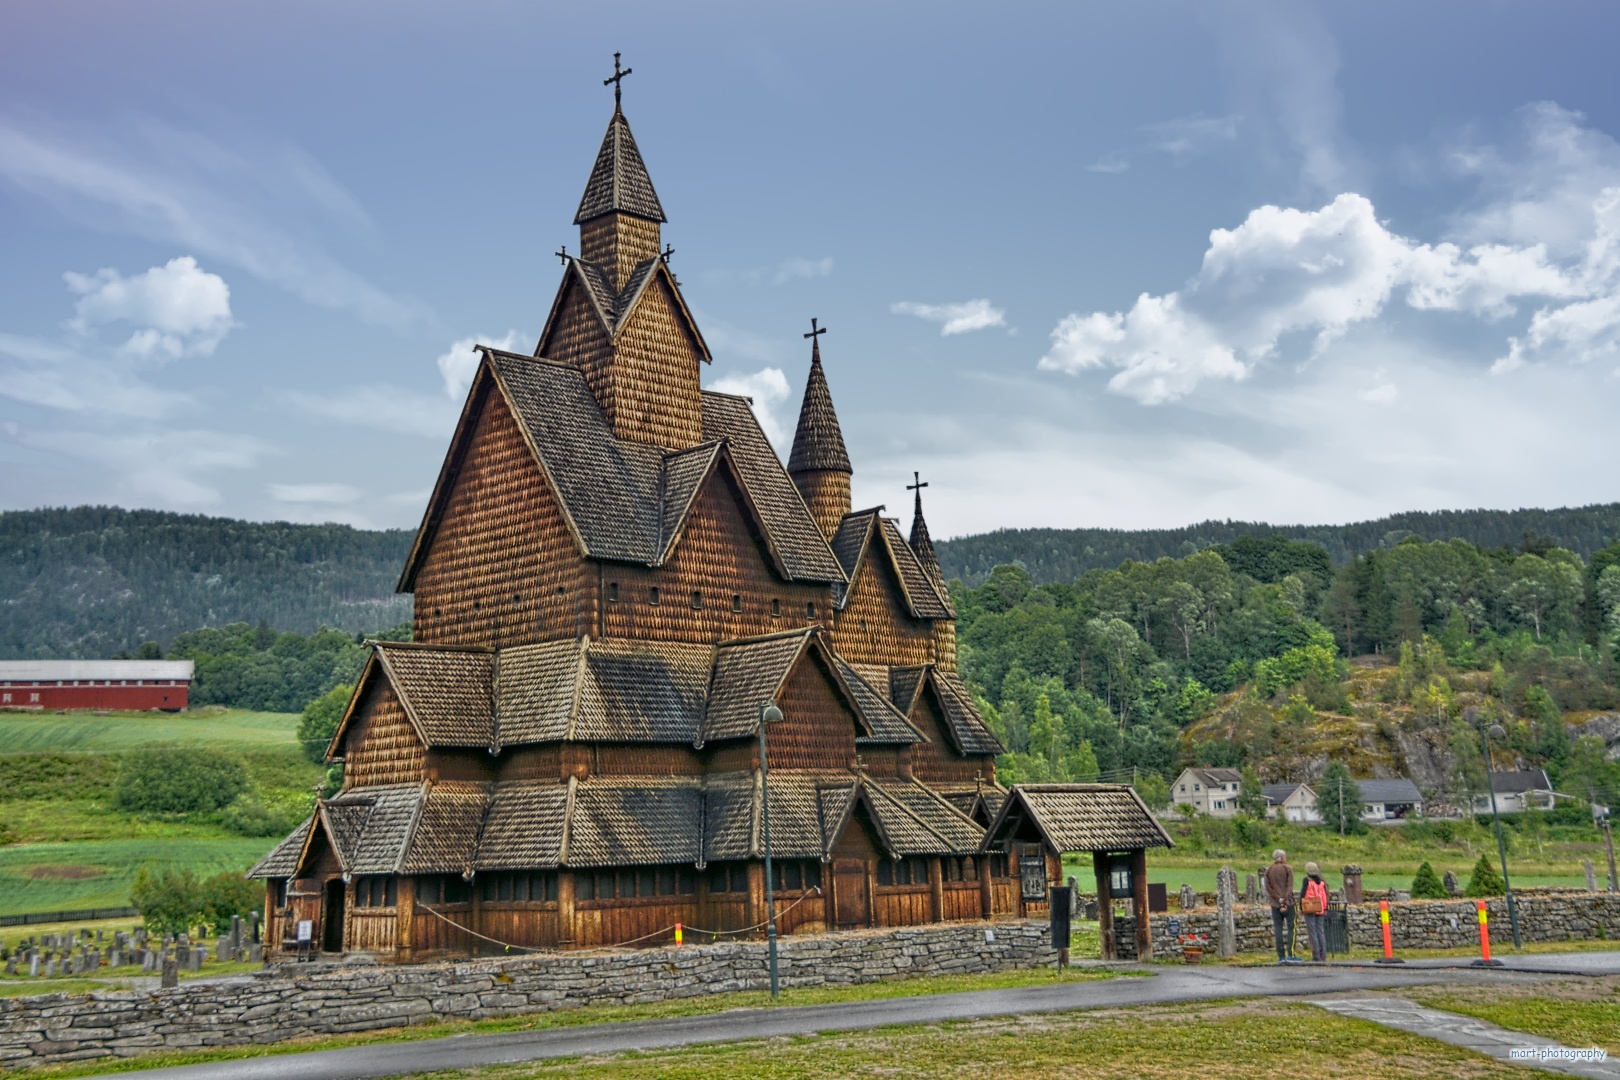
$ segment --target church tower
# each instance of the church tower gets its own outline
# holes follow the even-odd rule
[[[812,319],[812,332],[803,335],[812,339],[812,359],[788,465],[788,471],[822,533],[830,542],[843,519],[851,510],[851,480],[852,470],[823,370],[819,349],[819,336],[826,332]]]
[[[614,76],[604,81],[615,87],[615,107],[574,219],[580,230],[580,254],[559,253],[567,268],[535,355],[578,366],[617,438],[670,450],[683,450],[703,441],[700,367],[712,358],[667,264],[671,251],[660,251],[661,225],[667,220],[621,106],[621,81],[632,69],[620,69],[616,53]]]

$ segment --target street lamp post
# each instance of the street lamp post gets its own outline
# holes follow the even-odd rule
[[[776,914],[774,900],[772,852],[770,830],[766,728],[770,724],[780,722],[784,714],[774,703],[767,701],[761,707],[759,730],[759,751],[761,775],[762,819],[765,885],[768,923],[767,928],[770,992],[772,1000],[779,998],[779,975]]]
[[[1482,737],[1484,743],[1486,771],[1496,837],[1498,845],[1507,904],[1515,949],[1521,949],[1522,945],[1515,901],[1512,891],[1506,857],[1504,837],[1500,821],[1498,804],[1492,775],[1490,741],[1493,736],[1499,740],[1506,735],[1501,725],[1493,724],[1487,729],[1481,723]]]

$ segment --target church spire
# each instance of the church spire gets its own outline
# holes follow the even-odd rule
[[[920,489],[929,485],[925,482],[920,481],[920,474],[914,471],[914,484],[906,486],[915,493],[914,516],[909,540],[909,544],[921,565],[939,588],[944,589],[943,574],[923,514]]]
[[[637,265],[660,254],[660,224],[667,220],[620,104],[622,78],[632,73],[630,68],[619,69],[620,54],[615,53],[615,75],[603,81],[615,87],[615,107],[574,220],[581,230],[581,258],[602,267],[613,276],[616,290],[622,290]]]
[[[850,477],[852,470],[823,370],[819,348],[819,337],[827,331],[812,318],[812,331],[803,335],[813,341],[811,364],[788,465],[788,470],[823,534],[830,539],[851,507]]]

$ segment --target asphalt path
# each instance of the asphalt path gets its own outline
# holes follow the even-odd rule
[[[823,1005],[737,1010],[699,1016],[482,1035],[473,1034],[145,1070],[138,1075],[153,1080],[366,1080],[461,1068],[774,1037],[1062,1011],[1170,1004],[1237,997],[1311,997],[1442,983],[1472,984],[1505,980],[1542,979],[1551,974],[1620,975],[1620,952],[1512,957],[1504,968],[1489,970],[1420,961],[1390,966],[1340,964],[1257,966],[1191,966],[1142,968],[1150,975],[1014,989],[940,994]]]

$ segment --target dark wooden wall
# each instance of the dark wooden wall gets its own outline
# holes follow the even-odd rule
[[[380,670],[374,669],[374,676],[365,690],[348,727],[344,742],[344,785],[346,789],[359,786],[418,781],[424,777],[427,758],[426,751],[405,713],[403,706]]]
[[[979,774],[987,772],[984,757],[965,757],[956,750],[946,730],[946,720],[932,687],[925,687],[913,707],[909,717],[912,723],[927,736],[929,742],[914,746],[912,752],[912,770],[916,778],[925,782],[936,781],[973,781]]]
[[[879,537],[874,536],[866,551],[866,557],[858,570],[854,587],[844,609],[836,614],[831,634],[834,651],[852,664],[909,665],[927,663],[934,659],[933,624],[928,620],[913,619],[908,613],[899,582]]]

